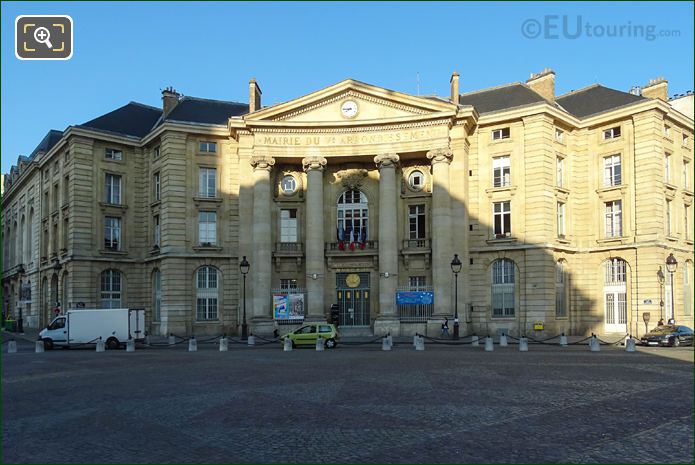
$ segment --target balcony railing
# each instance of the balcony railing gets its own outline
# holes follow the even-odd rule
[[[275,253],[284,254],[299,254],[303,253],[303,244],[300,242],[275,242]]]
[[[378,241],[368,240],[364,242],[353,242],[351,243],[347,241],[339,242],[330,242],[326,243],[325,248],[326,252],[335,254],[338,253],[365,252],[372,253],[378,250]]]
[[[408,239],[403,241],[403,249],[429,249],[431,246],[431,239]]]

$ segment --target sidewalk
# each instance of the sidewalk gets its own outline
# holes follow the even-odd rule
[[[20,340],[20,339],[32,342],[36,341],[38,338],[39,330],[34,328],[24,328],[24,333],[6,331],[3,329],[0,333],[0,337],[2,343],[9,340]]]

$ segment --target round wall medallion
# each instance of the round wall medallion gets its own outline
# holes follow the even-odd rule
[[[297,181],[292,175],[287,175],[282,178],[281,183],[281,189],[283,194],[287,195],[291,195],[295,193],[297,189]]]
[[[352,273],[354,274],[349,274],[346,278],[346,285],[351,288],[356,288],[354,287],[360,286],[359,285],[361,281],[359,276],[360,275]]]
[[[352,118],[356,116],[358,112],[358,107],[357,103],[353,100],[347,100],[342,103],[341,108],[341,112],[344,117],[348,118]]]

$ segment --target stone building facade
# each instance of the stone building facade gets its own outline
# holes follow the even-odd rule
[[[277,106],[261,107],[261,88],[251,80],[248,104],[183,97],[170,88],[162,93],[162,109],[132,102],[86,123],[50,132],[29,157],[22,157],[6,177],[3,204],[3,311],[35,327],[49,323],[55,307],[144,307],[152,333],[237,334],[245,316],[252,332],[263,334],[296,326],[300,321],[279,319],[289,304],[306,321],[326,320],[335,303],[343,333],[435,334],[444,318],[460,317],[461,333],[531,333],[542,322],[544,334],[644,333],[646,313],[652,328],[661,317],[692,325],[693,267],[693,120],[669,105],[666,80],[653,80],[637,95],[594,85],[556,97],[554,71],[544,70],[524,82],[459,94],[459,75],[452,74],[450,98],[413,96],[348,79]],[[676,271],[670,275],[664,262],[671,253],[678,260]],[[455,253],[462,262],[462,272],[454,276],[451,265]],[[245,256],[251,266],[245,277],[239,265]]]

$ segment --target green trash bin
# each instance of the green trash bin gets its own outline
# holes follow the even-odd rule
[[[6,331],[16,332],[17,330],[17,321],[15,320],[5,320],[5,326],[4,326]]]

